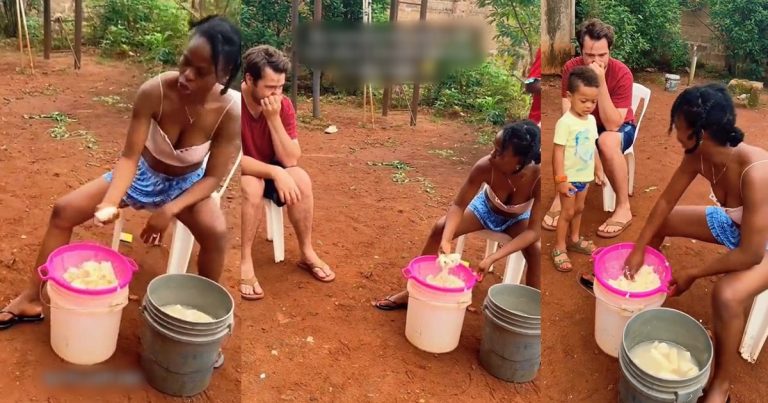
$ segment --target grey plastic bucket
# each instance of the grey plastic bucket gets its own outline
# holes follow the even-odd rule
[[[676,92],[680,81],[680,76],[675,74],[665,74],[665,90],[669,92]]]
[[[536,377],[541,361],[541,295],[539,291],[528,286],[513,284],[497,284],[490,287],[483,306],[484,320],[483,334],[479,354],[480,365],[494,376],[508,382],[522,383],[531,381]]]
[[[165,274],[157,277],[150,282],[141,308],[144,325],[140,335],[142,344],[141,365],[147,382],[156,389],[169,395],[186,397],[196,395],[204,391],[209,385],[222,343],[231,332],[234,325],[234,301],[229,293],[220,285],[206,278],[197,275],[185,274]],[[204,323],[189,322],[172,316],[162,311],[162,306],[177,304],[193,308],[214,318],[214,322]]]
[[[623,332],[622,343],[619,353],[619,361],[621,372],[619,384],[619,401],[623,403],[694,402],[702,395],[702,391],[709,378],[713,356],[713,345],[704,327],[697,321],[685,313],[669,308],[653,308],[634,315],[628,322]],[[700,372],[693,377],[681,380],[670,380],[658,378],[643,371],[631,360],[629,353],[634,347],[642,343],[656,340],[670,342],[687,349],[700,367]]]

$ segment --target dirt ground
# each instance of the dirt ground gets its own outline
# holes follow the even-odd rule
[[[359,106],[323,104],[321,121],[311,121],[311,102],[300,102],[300,138],[304,155],[301,162],[313,178],[316,195],[315,244],[321,257],[336,269],[337,279],[333,284],[322,284],[294,267],[299,253],[293,232],[288,229],[286,263],[274,264],[271,246],[265,241],[255,243],[254,251],[257,273],[267,295],[263,301],[241,303],[242,326],[248,337],[243,337],[243,397],[255,401],[399,402],[442,401],[513,402],[536,401],[541,393],[538,381],[521,385],[508,384],[491,376],[479,366],[477,355],[480,343],[482,315],[468,310],[459,346],[455,351],[440,356],[419,351],[404,338],[406,311],[384,312],[371,307],[371,301],[405,287],[400,269],[419,254],[431,226],[443,214],[472,164],[490,149],[477,144],[477,133],[464,125],[420,114],[417,129],[409,128],[406,112],[395,112],[385,119],[376,116],[375,126],[361,124],[363,113]],[[375,165],[396,160],[406,162],[413,168],[404,172],[409,181],[403,184],[393,182],[394,169]],[[471,238],[465,256],[476,264],[482,257],[484,242]],[[478,309],[489,286],[501,279],[489,276],[473,293],[473,306]],[[322,134],[327,123],[339,126],[339,134]]]
[[[72,56],[55,54],[49,62],[37,57],[34,76],[27,71],[21,71],[18,53],[7,50],[0,50],[0,109],[0,166],[3,174],[0,178],[0,237],[0,295],[4,304],[20,291],[32,269],[53,202],[71,190],[111,169],[122,147],[128,127],[129,109],[118,104],[131,103],[138,86],[146,77],[143,69],[120,62],[106,62],[90,56],[84,58],[83,69],[77,73],[72,70]],[[45,387],[53,379],[78,369],[65,363],[51,350],[49,339],[49,320],[39,324],[22,325],[0,332],[5,364],[0,372],[0,387],[3,391],[2,402],[48,401],[53,402],[97,401],[123,402],[127,401],[148,402],[175,401],[149,387],[131,387],[118,391],[115,384],[97,393],[69,388],[62,389]],[[121,375],[129,375],[139,370],[139,330],[142,323],[139,314],[139,301],[132,301],[124,310],[116,354],[97,369]],[[168,254],[167,239],[162,248],[145,246],[137,237],[137,243],[121,245],[121,252],[135,260],[141,266],[130,287],[131,293],[142,299],[149,280],[164,272]],[[236,399],[240,394],[240,362],[239,344],[232,342],[225,347],[226,364],[216,372],[208,391],[191,401],[222,401]],[[46,132],[56,124],[51,120],[25,118],[55,112],[65,113],[78,120],[65,126],[73,134],[69,139],[55,140]],[[73,240],[92,240],[109,246],[113,227],[98,228],[89,224],[75,231]],[[225,279],[230,285],[240,257],[238,245],[231,243],[226,260]],[[126,231],[138,235],[149,214],[132,211],[127,213]],[[223,205],[229,219],[228,224],[233,233],[240,230],[236,218],[240,206],[227,197]],[[76,130],[86,130],[92,139],[76,138]],[[96,144],[96,149],[87,149],[87,144]]]
[[[543,365],[539,377],[539,386],[546,401],[601,402],[616,401],[619,372],[618,361],[602,352],[594,340],[594,299],[577,284],[578,271],[592,269],[587,256],[572,255],[576,269],[568,275],[555,271],[548,254],[554,241],[554,232],[542,231],[543,261]],[[652,94],[648,109],[642,123],[635,148],[637,171],[634,196],[630,200],[634,216],[633,224],[620,237],[607,241],[596,236],[595,231],[609,215],[602,211],[602,189],[595,186],[590,188],[582,227],[583,233],[595,240],[597,246],[607,246],[613,243],[631,241],[636,239],[655,201],[666,184],[683,155],[681,148],[672,136],[667,135],[670,108],[677,94],[665,92],[659,75],[634,79],[651,88]],[[768,359],[765,350],[754,365],[742,360],[733,379],[731,402],[755,402],[764,401],[768,386],[765,382],[754,381],[768,376]],[[706,326],[711,326],[711,290],[714,283],[708,279],[698,280],[682,297],[666,300],[665,306],[684,311],[700,321]],[[703,262],[721,252],[725,248],[684,239],[671,239],[671,246],[666,253],[673,269]],[[543,159],[551,162],[553,126],[561,114],[559,78],[545,80],[543,99]],[[761,108],[756,110],[737,109],[737,125],[746,132],[746,140],[752,144],[768,148],[768,139],[764,135],[768,127],[768,109],[764,100]],[[705,180],[698,178],[682,199],[683,204],[709,205],[709,189]],[[554,198],[554,186],[544,186],[543,197],[548,206]],[[544,164],[545,176],[551,175],[551,164]]]
[[[224,349],[228,361],[216,372],[206,393],[186,401],[274,401],[531,401],[541,395],[538,381],[524,385],[510,385],[488,375],[477,362],[482,320],[479,313],[468,311],[460,344],[454,352],[438,356],[418,351],[404,337],[405,312],[382,312],[371,307],[370,301],[405,286],[399,270],[418,254],[433,222],[446,210],[448,203],[474,161],[489,150],[477,144],[477,134],[471,127],[421,114],[418,129],[409,128],[407,112],[395,111],[386,119],[377,116],[375,124],[362,125],[362,107],[345,104],[323,104],[323,120],[312,121],[309,101],[300,102],[300,133],[304,155],[302,162],[313,178],[316,192],[315,244],[320,255],[336,269],[338,276],[333,284],[321,284],[294,266],[299,253],[291,226],[286,229],[286,262],[274,265],[271,246],[262,235],[254,248],[257,273],[267,294],[265,301],[241,303],[236,290],[239,256],[239,180],[232,181],[224,206],[232,236],[223,281],[237,302],[235,334]],[[122,147],[130,111],[119,103],[130,103],[137,87],[147,77],[141,68],[86,56],[82,72],[71,71],[71,57],[56,54],[51,61],[37,60],[35,77],[19,69],[18,54],[7,50],[0,53],[2,120],[0,142],[0,224],[0,296],[5,302],[16,295],[32,268],[53,201],[67,192],[110,169]],[[176,401],[150,388],[110,389],[110,393],[46,387],[46,377],[77,370],[57,357],[49,345],[49,321],[21,326],[0,333],[6,364],[0,374],[4,402],[140,401],[145,402]],[[116,355],[98,367],[105,371],[138,371],[140,317],[135,300],[124,311]],[[139,242],[121,246],[121,251],[142,266],[131,285],[131,293],[142,299],[148,281],[164,271],[169,248],[150,248]],[[56,125],[51,120],[24,118],[54,112],[66,113],[78,120],[67,124],[68,131],[86,130],[97,147],[91,151],[85,138],[55,140],[46,132]],[[111,229],[87,225],[75,231],[74,239],[110,243]],[[148,213],[129,212],[125,230],[138,234]],[[488,287],[501,279],[491,276],[475,290],[473,307],[479,307]],[[481,258],[483,242],[472,238],[464,255],[473,261]],[[399,160],[412,167],[403,173],[383,164]],[[331,136],[322,133],[326,123],[338,125],[340,132]]]

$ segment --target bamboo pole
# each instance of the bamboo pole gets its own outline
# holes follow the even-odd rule
[[[28,55],[30,59],[30,67],[33,75],[35,74],[34,67],[34,61],[32,56],[30,39],[29,38],[29,33],[27,25],[25,7],[24,0],[18,0],[21,4],[21,8],[22,22],[24,29],[27,43],[27,47]]]

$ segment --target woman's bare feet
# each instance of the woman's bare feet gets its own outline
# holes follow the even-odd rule
[[[38,322],[43,319],[42,308],[42,303],[36,293],[26,291],[12,301],[0,311],[0,330],[7,329],[19,323],[25,323]]]

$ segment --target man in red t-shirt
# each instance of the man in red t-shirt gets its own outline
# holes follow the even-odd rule
[[[281,94],[286,80],[286,74],[290,69],[290,61],[278,49],[263,45],[249,49],[244,56],[244,80],[241,85],[242,99],[242,138],[243,156],[241,166],[241,185],[243,194],[242,217],[242,250],[240,292],[244,299],[253,300],[263,298],[264,294],[255,276],[252,257],[252,248],[259,217],[263,207],[263,199],[268,199],[280,206],[287,206],[288,216],[297,234],[301,255],[299,267],[309,272],[320,281],[327,282],[333,281],[335,274],[317,255],[312,246],[311,235],[313,216],[313,195],[310,177],[298,164],[301,153],[296,131],[296,115],[291,100]]]
[[[598,228],[597,234],[605,239],[619,236],[632,220],[628,189],[628,170],[623,153],[632,146],[636,129],[632,107],[633,75],[629,68],[621,62],[610,57],[610,52],[614,39],[614,32],[612,27],[596,19],[592,19],[585,22],[576,33],[582,56],[573,58],[564,65],[562,73],[562,87],[561,91],[563,114],[570,109],[570,100],[566,97],[568,78],[571,70],[578,66],[588,66],[596,72],[600,81],[600,86],[597,106],[593,113],[597,122],[599,137],[597,142],[600,160],[596,174],[596,183],[605,182],[599,165],[603,166],[608,179],[616,194],[616,207],[612,216]],[[556,197],[543,222],[543,227],[552,231],[556,228],[560,207],[559,198]]]
[[[528,78],[525,82],[525,91],[532,94],[532,103],[528,118],[540,126],[541,126],[541,49],[539,48],[536,53],[533,64],[530,69]]]

